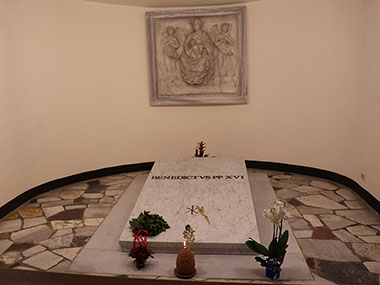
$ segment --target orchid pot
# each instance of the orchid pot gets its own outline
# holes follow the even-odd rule
[[[257,242],[251,238],[246,242],[247,247],[256,253],[260,255],[255,257],[256,261],[260,263],[260,265],[266,268],[266,276],[271,279],[275,279],[279,278],[282,264],[284,260],[286,252],[289,234],[287,230],[283,231],[283,221],[287,218],[288,214],[286,210],[286,204],[278,199],[271,208],[265,209],[263,213],[264,217],[269,219],[273,225],[273,232],[272,239],[268,247],[268,248]]]
[[[282,263],[279,262],[274,260],[268,260],[265,267],[266,267],[266,276],[270,279],[276,279],[280,277],[281,265]]]

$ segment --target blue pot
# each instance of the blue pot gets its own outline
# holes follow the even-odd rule
[[[268,261],[266,265],[266,276],[271,279],[276,279],[280,277],[281,265],[281,263],[276,262]]]

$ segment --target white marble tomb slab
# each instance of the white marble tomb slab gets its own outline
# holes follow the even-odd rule
[[[156,161],[128,220],[136,217],[145,210],[161,215],[168,223],[171,228],[155,237],[148,237],[149,248],[155,252],[170,253],[177,253],[183,245],[183,232],[186,225],[190,224],[195,231],[196,240],[192,249],[195,253],[216,254],[253,254],[245,245],[246,238],[251,237],[259,241],[257,222],[246,168],[244,160],[233,158],[188,158],[184,159],[168,159]],[[122,251],[129,251],[133,245],[133,236],[128,222],[120,237],[119,241]],[[209,219],[210,225],[201,214],[191,214],[190,209],[193,205],[204,206],[205,212]]]

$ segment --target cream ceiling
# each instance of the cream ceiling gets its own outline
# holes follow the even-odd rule
[[[131,6],[146,7],[184,7],[205,6],[224,5],[244,3],[249,2],[258,1],[260,0],[86,0],[88,1],[105,3],[110,4],[115,4]]]

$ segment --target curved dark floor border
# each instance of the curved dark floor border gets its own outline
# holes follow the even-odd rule
[[[13,199],[1,207],[0,208],[0,219],[7,215],[29,200],[38,195],[54,189],[75,183],[101,177],[127,172],[131,172],[149,170],[153,167],[154,162],[144,162],[142,163],[130,164],[99,169],[85,172],[54,180],[40,185],[26,191]],[[339,183],[353,190],[376,211],[380,214],[380,202],[365,189],[352,179],[337,173],[312,167],[301,166],[274,162],[257,161],[245,160],[247,168],[252,168],[295,173],[326,179]]]

